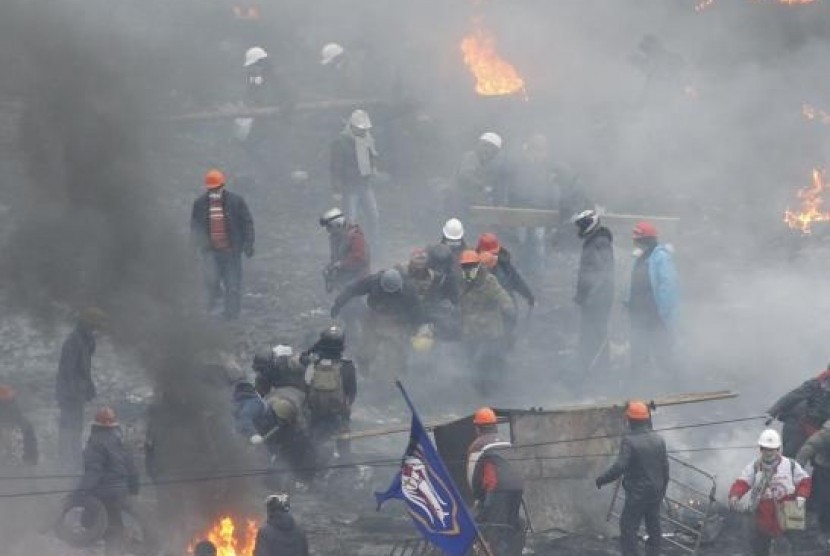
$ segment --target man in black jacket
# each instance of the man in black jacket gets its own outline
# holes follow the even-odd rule
[[[783,443],[782,454],[786,457],[793,458],[807,439],[821,428],[824,423],[830,418],[830,364],[827,369],[815,377],[806,381],[780,398],[767,412],[771,419],[777,419],[783,422]]]
[[[138,473],[131,455],[123,443],[115,412],[109,407],[103,407],[96,414],[84,453],[84,471],[79,485],[76,490],[76,495],[93,495],[102,502],[107,511],[108,523],[104,536],[105,544],[105,552],[106,556],[119,554],[123,540],[123,524],[121,512],[127,504],[127,495],[137,495],[139,487]]]
[[[613,238],[610,230],[601,225],[598,214],[593,210],[585,210],[574,219],[579,236],[583,239],[582,251],[578,273],[576,293],[574,300],[581,310],[579,349],[579,363],[583,372],[589,373],[598,368],[607,369],[609,363],[608,348],[608,320],[614,298],[614,263]]]
[[[95,331],[104,328],[106,324],[106,315],[100,308],[90,307],[82,311],[75,327],[63,343],[56,381],[56,399],[60,410],[58,440],[60,458],[64,465],[74,470],[80,469],[81,463],[82,439],[84,405],[96,397],[96,389],[91,373],[91,360],[96,348]]]
[[[225,190],[225,177],[221,171],[214,169],[207,172],[205,176],[206,192],[193,202],[191,220],[191,238],[204,257],[205,278],[208,291],[208,305],[209,311],[224,292],[224,318],[229,319],[237,319],[240,309],[242,269],[241,254],[252,257],[254,253],[254,226],[251,214],[243,197]]]
[[[646,556],[659,556],[662,537],[659,514],[662,501],[665,495],[669,479],[669,464],[664,440],[651,429],[650,410],[644,402],[633,401],[628,404],[626,411],[630,432],[623,437],[617,459],[610,468],[596,479],[597,489],[622,477],[625,493],[625,503],[620,519],[620,541],[622,556],[635,556],[639,555],[637,534],[641,521],[644,520],[648,536],[646,543]]]
[[[308,556],[309,552],[306,534],[296,523],[294,519],[289,513],[290,505],[288,494],[273,494],[266,499],[267,522],[258,529],[253,556]]]

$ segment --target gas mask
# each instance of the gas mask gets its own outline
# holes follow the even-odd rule
[[[462,271],[464,280],[469,283],[475,281],[479,273],[480,269],[480,265],[476,265],[472,266],[466,266],[462,267]]]

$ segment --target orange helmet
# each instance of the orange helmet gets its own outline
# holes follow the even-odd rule
[[[94,420],[94,424],[106,427],[114,427],[118,425],[116,414],[112,408],[108,406],[103,406],[95,415]]]
[[[488,269],[492,269],[497,265],[498,261],[498,256],[488,251],[484,251],[480,253],[480,259],[483,266]]]
[[[9,386],[0,383],[0,402],[7,401],[12,401],[16,397],[16,393],[14,389]]]
[[[220,170],[216,169],[211,169],[205,174],[204,179],[205,187],[209,190],[215,189],[221,187],[225,184],[225,176]]]
[[[635,225],[633,232],[633,239],[650,238],[655,238],[659,235],[655,226],[649,222],[645,221],[642,221]]]
[[[474,415],[473,422],[476,426],[489,425],[493,425],[497,424],[497,417],[495,413],[492,408],[488,407],[482,407],[477,410]]]
[[[459,262],[461,265],[470,264],[481,264],[481,259],[479,253],[471,249],[467,249],[461,253]]]
[[[495,234],[487,232],[479,236],[476,250],[480,253],[487,252],[494,254],[497,254],[501,248],[500,242]]]
[[[625,414],[628,419],[634,421],[642,421],[650,419],[650,410],[646,403],[639,401],[632,401],[628,403]]]

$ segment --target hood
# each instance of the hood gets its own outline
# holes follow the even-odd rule
[[[604,237],[613,243],[613,236],[611,232],[607,227],[601,225],[585,238],[585,242],[595,241],[597,238]]]
[[[294,529],[296,525],[294,520],[290,513],[283,511],[277,511],[268,517],[268,522],[275,527],[286,531]]]

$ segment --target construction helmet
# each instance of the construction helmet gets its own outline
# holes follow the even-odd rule
[[[630,401],[627,405],[625,414],[628,419],[634,421],[644,421],[650,419],[650,411],[646,403],[639,401]]]
[[[403,278],[397,270],[393,269],[383,270],[380,276],[380,284],[381,288],[384,292],[392,294],[401,291],[403,284]]]
[[[497,417],[495,413],[492,408],[488,407],[482,407],[477,410],[474,415],[473,419],[473,423],[478,426],[489,425],[493,425],[497,424]]]
[[[244,67],[248,67],[268,57],[268,53],[261,47],[256,46],[248,49],[245,54],[245,58]]]
[[[349,125],[357,129],[362,130],[368,130],[372,128],[372,124],[367,112],[361,109],[358,109],[353,111],[349,119]]]
[[[319,340],[317,344],[318,349],[328,353],[343,353],[345,342],[345,335],[343,329],[337,325],[332,325],[321,332]]]
[[[574,216],[573,221],[578,229],[578,234],[580,237],[584,237],[590,234],[600,226],[600,220],[599,216],[595,210],[589,209],[581,212]]]
[[[485,268],[490,269],[494,269],[498,262],[498,256],[490,252],[485,251],[480,253],[479,254],[481,263]]]
[[[486,132],[479,137],[479,141],[483,142],[488,143],[494,146],[498,149],[501,149],[502,145],[502,140],[501,136],[493,132]]]
[[[486,252],[497,254],[501,248],[500,242],[495,234],[488,232],[479,236],[476,249],[479,253]]]
[[[298,415],[297,407],[288,399],[281,397],[274,397],[269,400],[269,405],[274,414],[280,419],[289,423],[293,423],[296,419]]]
[[[328,65],[345,52],[344,48],[340,44],[334,43],[329,43],[324,45],[321,51],[321,65]]]
[[[99,426],[108,427],[114,427],[118,426],[117,416],[114,410],[108,406],[104,406],[95,413],[94,420],[94,424]]]
[[[340,208],[335,207],[326,211],[319,219],[319,224],[324,227],[342,227],[345,223],[345,216]]]
[[[224,185],[226,180],[224,174],[220,170],[216,169],[212,169],[205,173],[204,180],[205,187],[209,190],[217,189]]]
[[[442,231],[443,235],[447,240],[456,241],[463,239],[464,235],[464,227],[461,221],[456,218],[452,218],[447,220],[443,227]]]
[[[286,493],[276,493],[267,497],[265,501],[267,512],[272,513],[278,511],[287,512],[290,508],[290,496]]]
[[[9,386],[0,383],[0,402],[6,402],[14,400],[16,396],[15,390]]]
[[[633,229],[633,239],[653,238],[657,238],[658,234],[657,230],[655,226],[649,222],[645,221],[640,221],[642,222],[637,223]]]
[[[758,440],[758,444],[761,448],[770,449],[780,449],[782,445],[782,441],[778,432],[773,429],[766,429],[761,434]]]
[[[462,252],[459,261],[460,265],[466,265],[481,264],[481,259],[480,254],[475,251],[471,249],[467,249]]]
[[[419,334],[412,336],[411,341],[412,348],[417,352],[427,352],[431,350],[434,344],[434,339],[432,336],[424,334]]]
[[[290,357],[293,355],[293,351],[292,347],[288,345],[278,344],[272,348],[272,352],[274,357]]]

